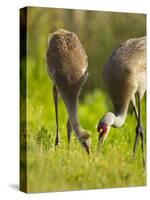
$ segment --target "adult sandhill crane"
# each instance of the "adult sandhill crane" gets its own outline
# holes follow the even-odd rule
[[[88,65],[87,56],[84,49],[75,33],[70,32],[66,30],[60,29],[53,33],[50,38],[48,47],[47,52],[47,57],[48,71],[49,75],[53,81],[54,84],[53,89],[54,102],[55,106],[56,118],[56,133],[55,146],[59,144],[58,125],[58,92],[63,100],[67,109],[69,117],[67,123],[67,127],[68,143],[69,145],[71,135],[72,127],[78,139],[89,155],[90,151],[89,149],[91,141],[90,137],[90,133],[82,128],[79,122],[78,117],[77,107],[78,101],[78,97],[81,89],[86,81],[88,76],[87,67]]]
[[[146,90],[146,37],[141,37],[139,38],[130,39],[120,45],[112,54],[108,61],[104,67],[104,80],[113,104],[114,108],[114,113],[110,112],[106,113],[100,121],[98,125],[97,130],[99,133],[99,145],[102,144],[107,136],[111,126],[118,128],[122,126],[125,122],[130,101],[132,103],[133,107],[136,119],[137,119],[136,135],[135,140],[133,151],[133,155],[135,156],[137,144],[140,135],[141,140],[141,144],[143,157],[143,163],[145,167],[144,141],[144,129],[142,124],[141,105],[141,101],[144,94]],[[137,102],[137,107],[135,106]]]

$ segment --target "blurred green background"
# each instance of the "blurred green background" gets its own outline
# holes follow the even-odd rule
[[[97,88],[99,89],[103,87],[102,73],[101,73],[103,66],[106,62],[110,55],[113,49],[117,47],[120,43],[130,38],[138,37],[146,35],[146,15],[140,14],[134,14],[122,13],[90,11],[74,10],[55,9],[41,8],[29,8],[28,11],[28,58],[34,62],[34,75],[36,79],[41,78],[41,66],[46,66],[45,57],[45,52],[47,48],[48,42],[48,35],[60,28],[63,28],[76,33],[77,34],[87,53],[89,62],[89,73],[90,75],[87,83],[81,95],[94,89]]]
[[[29,7],[27,10],[27,143],[27,191],[32,192],[55,191],[115,187],[145,185],[146,181],[146,175],[143,171],[141,150],[139,146],[138,151],[137,158],[134,162],[131,158],[135,134],[136,121],[133,113],[129,113],[125,125],[119,129],[112,128],[104,146],[102,154],[96,154],[97,142],[96,125],[104,113],[112,109],[112,104],[106,93],[103,82],[102,69],[113,50],[122,42],[130,38],[143,36],[146,35],[146,15],[142,14],[117,13],[113,12],[91,11],[44,8],[35,8]],[[70,150],[68,151],[66,132],[66,127],[67,113],[62,101],[59,101],[59,132],[61,140],[59,148],[55,151],[54,147],[55,133],[55,113],[52,92],[52,83],[47,74],[46,53],[48,42],[48,37],[54,31],[63,28],[76,33],[84,47],[88,56],[88,64],[89,78],[80,95],[79,110],[79,116],[82,126],[92,132],[92,155],[88,158],[73,134]],[[144,127],[146,127],[146,108],[145,101],[143,101],[143,119]],[[21,62],[25,62],[23,58]],[[22,119],[23,124],[25,119]]]

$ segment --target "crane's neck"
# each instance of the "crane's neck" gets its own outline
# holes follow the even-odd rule
[[[123,113],[114,114],[115,118],[114,116],[114,124],[113,122],[112,126],[118,128],[122,126],[125,122],[127,114],[127,112],[123,112]]]
[[[127,114],[126,110],[125,112],[115,113],[115,114],[111,112],[106,113],[102,120],[104,123],[110,125],[108,126],[112,126],[118,128],[120,127],[124,124]]]
[[[70,122],[72,127],[78,138],[81,136],[81,131],[83,130],[79,122],[78,117],[78,99],[77,95],[67,95],[69,94],[65,95],[63,94],[61,95],[63,99],[67,109],[69,117]]]

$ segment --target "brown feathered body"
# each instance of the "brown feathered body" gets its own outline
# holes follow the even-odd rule
[[[69,85],[73,85],[75,83],[80,80],[80,79],[84,74],[87,68],[88,64],[87,60],[87,56],[84,49],[81,44],[78,38],[74,33],[64,30],[59,30],[55,32],[51,36],[47,53],[48,71],[53,80],[56,81],[58,80],[55,80],[56,74],[60,74],[58,75],[61,76],[65,77]]]
[[[134,95],[138,92],[140,96],[140,98],[142,98],[145,92],[146,88],[146,37],[140,37],[142,38],[138,38],[130,39],[120,45],[112,54],[106,65],[104,67],[104,78],[107,88],[112,100],[116,114],[120,114],[127,111],[129,103],[132,99],[134,102]]]

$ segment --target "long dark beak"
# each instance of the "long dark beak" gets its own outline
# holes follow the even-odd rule
[[[90,150],[89,146],[85,143],[82,143],[82,144],[86,151],[88,155],[90,154]]]
[[[90,150],[88,146],[86,149],[87,154],[90,155]]]
[[[98,151],[100,151],[101,148],[104,141],[104,137],[102,133],[102,130],[99,131],[98,142],[98,149],[97,147]]]

